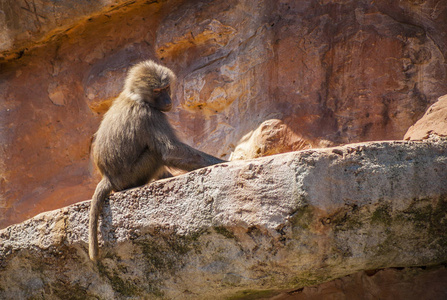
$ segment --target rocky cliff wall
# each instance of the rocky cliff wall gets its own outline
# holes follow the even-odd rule
[[[0,6],[0,227],[23,220],[40,212],[90,198],[97,180],[89,155],[91,140],[103,113],[120,90],[125,73],[129,66],[143,59],[151,58],[163,62],[179,75],[174,112],[169,114],[171,121],[188,144],[219,156],[241,158],[294,150],[372,140],[401,139],[406,131],[440,95],[447,94],[446,44],[447,4],[441,1],[329,1],[306,0],[302,1],[195,0],[141,1],[87,1],[5,0]],[[263,128],[273,128],[267,145],[262,144],[253,151],[238,151]],[[276,143],[281,148],[271,152]]]

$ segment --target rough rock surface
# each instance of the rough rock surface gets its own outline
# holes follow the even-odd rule
[[[101,225],[101,259],[97,266],[88,261],[87,248],[88,201],[43,214],[0,231],[0,299],[50,298],[90,298],[120,299],[132,297],[179,299],[212,299],[247,296],[288,289],[296,290],[361,271],[393,267],[427,266],[440,264],[447,261],[447,139],[431,139],[426,141],[404,141],[352,144],[335,148],[306,150],[245,161],[236,161],[198,170],[178,177],[156,182],[148,186],[113,194],[106,205]],[[438,289],[445,293],[445,284]]]
[[[102,114],[121,89],[123,78],[128,67],[139,60],[151,58],[165,63],[179,75],[175,107],[169,118],[189,145],[219,156],[229,157],[250,132],[254,132],[269,120],[275,119],[283,121],[289,141],[298,138],[311,147],[375,140],[401,139],[404,134],[437,98],[447,93],[447,67],[446,63],[447,39],[447,2],[441,1],[330,0],[236,0],[98,1],[3,0],[0,7],[0,228],[22,221],[43,211],[53,209],[90,198],[97,181],[89,156],[89,146]],[[291,150],[269,142],[268,147],[256,147],[254,154],[260,149]]]
[[[416,140],[427,139],[430,135],[447,136],[447,95],[439,98],[437,102],[430,107],[421,119],[417,121],[414,125],[410,127],[404,137],[405,140]]]

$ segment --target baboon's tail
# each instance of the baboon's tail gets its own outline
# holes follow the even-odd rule
[[[89,226],[89,256],[92,261],[96,261],[98,257],[98,223],[99,215],[101,212],[104,201],[109,194],[113,190],[110,181],[104,176],[97,186],[95,192],[91,201],[90,213]]]

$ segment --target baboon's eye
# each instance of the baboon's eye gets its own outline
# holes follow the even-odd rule
[[[161,88],[157,88],[153,89],[153,93],[156,95],[157,95],[164,91],[169,91],[170,85],[168,85],[166,86]]]

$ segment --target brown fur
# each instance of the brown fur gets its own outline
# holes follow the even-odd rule
[[[105,198],[113,191],[118,191],[146,184],[151,180],[156,179],[160,176],[169,176],[164,167],[171,167],[189,171],[219,163],[224,161],[197,150],[179,141],[163,112],[171,109],[170,88],[176,79],[172,71],[151,61],[145,61],[131,68],[126,79],[124,90],[114,102],[104,118],[96,134],[93,149],[94,160],[102,175],[102,179],[96,189],[91,202],[89,230],[89,256],[94,262],[98,257],[98,239],[97,234],[98,220]]]

